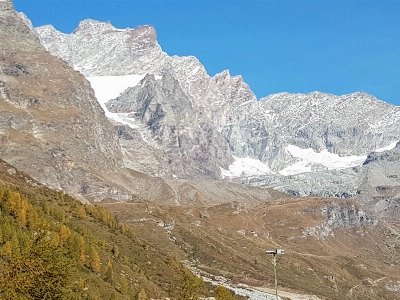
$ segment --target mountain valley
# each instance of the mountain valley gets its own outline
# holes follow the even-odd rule
[[[63,284],[63,295],[53,299],[141,299],[196,299],[201,296],[210,299],[274,299],[274,269],[266,250],[285,249],[285,255],[278,255],[278,281],[282,299],[400,299],[400,108],[362,92],[339,96],[318,92],[307,94],[274,94],[258,100],[241,76],[233,76],[226,70],[211,77],[196,57],[168,56],[158,43],[155,29],[148,25],[132,29],[117,29],[109,22],[83,20],[72,34],[61,33],[51,25],[34,28],[28,17],[15,11],[11,0],[0,0],[0,255],[0,274],[18,280],[9,270],[22,257],[35,253],[35,232],[47,232],[56,251],[66,251],[71,271]],[[0,298],[19,299],[23,292],[14,290],[0,279]],[[237,293],[229,298],[218,298],[218,285]],[[43,299],[30,286],[29,299]],[[94,252],[98,253],[99,265],[93,266]],[[19,245],[26,245],[26,252],[20,250]],[[190,286],[191,296],[185,286],[189,281]]]

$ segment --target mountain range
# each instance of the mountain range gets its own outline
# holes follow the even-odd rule
[[[378,193],[365,186],[371,186],[375,189],[382,184],[376,181],[371,170],[363,165],[369,154],[392,150],[400,138],[400,108],[381,101],[372,96],[362,92],[339,96],[318,92],[307,94],[279,93],[257,100],[250,88],[240,76],[231,76],[227,70],[210,77],[201,63],[194,57],[168,56],[157,42],[155,30],[152,26],[143,26],[133,29],[117,29],[110,24],[91,20],[84,20],[72,34],[62,34],[50,25],[36,28],[43,45],[52,53],[86,76],[91,83],[109,118],[119,123],[118,129],[125,165],[155,176],[166,178],[196,179],[205,176],[253,185],[273,188],[296,195],[314,195],[343,198],[356,197],[370,209],[382,212],[393,204],[375,206],[380,201],[370,201],[370,197],[378,197]],[[399,186],[396,177],[391,176],[386,183],[390,186]],[[141,146],[137,148],[137,142],[131,143],[134,136]],[[396,194],[390,201],[399,202]],[[115,90],[114,94],[107,93],[107,89]],[[135,159],[140,151],[140,162]]]

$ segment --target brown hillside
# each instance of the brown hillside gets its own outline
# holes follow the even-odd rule
[[[396,224],[379,223],[352,200],[337,200],[321,198],[281,198],[253,208],[236,203],[228,203],[211,207],[163,207],[148,203],[112,203],[104,205],[115,213],[118,217],[132,226],[140,237],[157,249],[163,249],[171,253],[180,253],[181,258],[189,261],[196,267],[208,273],[212,276],[221,275],[227,278],[233,283],[244,283],[254,286],[273,288],[273,269],[270,257],[265,254],[265,250],[281,248],[285,250],[285,254],[278,257],[278,273],[280,286],[285,290],[316,295],[324,299],[400,299],[400,227]]]

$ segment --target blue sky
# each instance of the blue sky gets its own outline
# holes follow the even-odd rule
[[[90,18],[102,21],[109,21],[118,28],[135,27],[141,25],[150,24],[155,26],[160,46],[170,55],[194,55],[202,62],[211,76],[228,68],[232,75],[242,75],[244,79],[259,98],[278,92],[307,93],[317,90],[338,95],[361,91],[367,92],[382,100],[400,106],[400,1],[322,0],[273,1],[263,0],[114,0],[14,0],[15,10],[25,12],[35,26],[50,24],[62,32],[71,33],[77,26],[80,20]]]

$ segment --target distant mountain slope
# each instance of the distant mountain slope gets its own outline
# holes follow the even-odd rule
[[[243,121],[225,127],[222,132],[227,138],[235,155],[240,157],[248,155],[259,159],[269,164],[272,169],[280,170],[296,161],[295,154],[287,148],[291,145],[296,146],[302,149],[313,149],[316,153],[326,150],[344,157],[353,155],[362,156],[399,140],[400,132],[400,107],[396,107],[379,100],[372,96],[364,93],[357,93],[340,96],[336,96],[317,92],[305,95],[284,93],[273,95],[260,100],[254,109],[248,109],[250,116]]]
[[[317,152],[325,151],[342,156],[360,156],[347,165],[354,166],[361,164],[364,157],[369,153],[399,140],[400,132],[400,108],[385,103],[368,94],[360,93],[338,96],[315,92],[307,95],[283,93],[269,96],[258,101],[248,86],[239,75],[234,77],[225,71],[210,78],[201,64],[195,57],[186,57],[168,56],[157,43],[155,29],[150,26],[144,26],[133,29],[117,29],[110,24],[91,20],[86,20],[81,22],[76,30],[70,35],[60,33],[51,26],[44,26],[36,29],[47,49],[54,54],[62,58],[86,76],[102,75],[153,74],[159,76],[169,74],[176,79],[195,110],[202,113],[205,119],[225,137],[234,156],[241,158],[248,157],[259,160],[272,170],[278,172],[283,170],[283,174],[292,174],[300,172],[309,172],[313,168],[327,168],[339,169],[344,167],[310,161],[307,167],[298,168],[296,153],[289,151],[290,147],[295,146],[304,149],[311,149]]]
[[[367,158],[368,154],[378,149],[391,150],[400,139],[400,108],[386,103],[362,92],[339,96],[316,92],[305,95],[284,93],[271,95],[258,101],[240,76],[233,77],[225,71],[210,78],[198,60],[193,57],[169,57],[158,45],[154,28],[147,26],[123,30],[117,29],[108,23],[86,20],[81,23],[75,32],[69,35],[62,34],[49,25],[36,29],[46,47],[54,54],[61,57],[89,78],[102,105],[109,99],[107,116],[125,125],[116,125],[124,155],[125,165],[143,172],[166,178],[195,178],[203,175],[218,177],[220,173],[217,168],[221,168],[221,176],[228,180],[263,187],[270,187],[296,195],[315,195],[342,198],[354,197],[385,218],[397,219],[396,189],[379,188],[375,179],[388,177],[381,167],[359,167]],[[182,97],[171,90],[164,94],[159,92],[154,100],[154,90],[149,90],[148,79],[140,83],[147,73],[155,74],[154,86],[161,86],[164,80],[177,81],[176,90],[182,89]],[[184,143],[179,143],[177,128],[196,128]],[[171,109],[162,109],[177,103],[192,113],[178,113]],[[129,84],[126,75],[137,76]],[[104,75],[108,82],[92,75]],[[390,176],[400,176],[395,169]],[[153,108],[149,110],[146,103],[152,103]],[[113,96],[106,91],[115,89]],[[169,79],[160,79],[168,73]],[[219,137],[220,133],[225,138],[225,142]],[[203,155],[196,154],[200,148]],[[198,122],[207,126],[196,126]],[[389,199],[381,193],[391,195]]]
[[[298,196],[308,196],[312,195],[317,196],[341,198],[354,198],[366,208],[376,213],[381,219],[397,222],[400,218],[400,141],[393,149],[380,152],[374,152],[368,155],[363,164],[357,167],[340,170],[319,170],[317,169],[312,172],[286,176],[269,175],[261,176],[251,176],[233,179],[233,181],[240,182],[255,186],[266,187],[273,187],[283,192],[289,193]]]

